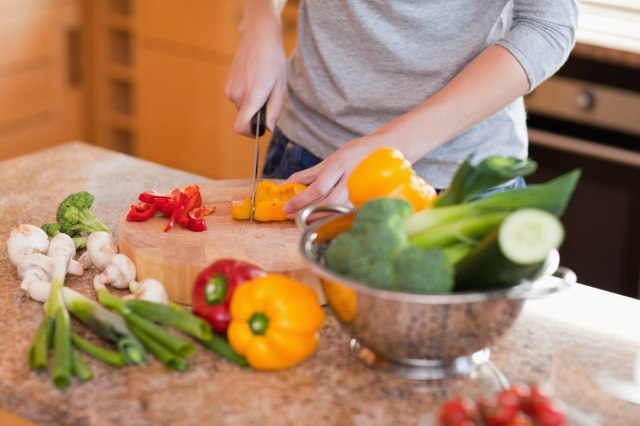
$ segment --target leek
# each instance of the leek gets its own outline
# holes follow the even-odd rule
[[[517,189],[493,193],[483,198],[466,203],[431,208],[414,214],[406,219],[404,223],[405,230],[409,236],[410,240],[418,238],[416,234],[427,233],[439,226],[461,220],[465,220],[489,213],[506,213],[523,208],[538,208],[559,216],[563,213],[572,195],[581,173],[579,168],[542,184],[534,184],[522,189]]]

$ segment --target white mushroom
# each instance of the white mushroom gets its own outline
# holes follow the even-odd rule
[[[92,265],[93,265],[100,271],[104,271],[107,266],[110,262],[112,256],[118,253],[118,248],[111,234],[103,231],[97,231],[91,233],[87,238],[87,250],[80,256],[79,261],[85,269]]]
[[[50,257],[40,253],[33,253],[23,258],[23,259],[18,265],[17,271],[22,280],[20,288],[29,294],[31,298],[40,302],[45,302],[49,297],[51,285],[51,275],[53,268],[53,261]]]
[[[35,276],[41,280],[50,282],[53,269],[53,259],[45,254],[37,253],[33,253],[21,259],[23,260],[17,265],[18,276],[23,279],[31,275]]]
[[[42,303],[46,302],[49,298],[51,291],[51,285],[50,281],[45,281],[41,280],[35,275],[30,275],[22,280],[20,287],[23,290],[34,300]]]
[[[47,251],[47,255],[52,258],[54,262],[52,272],[52,277],[65,277],[70,261],[74,258],[76,251],[74,243],[71,237],[63,233],[59,233],[52,238],[49,243],[49,247]],[[58,270],[55,268],[61,268]]]
[[[125,296],[125,299],[137,299],[166,305],[169,303],[169,299],[163,284],[157,280],[152,278],[147,278],[138,283],[137,281],[130,281],[129,288],[133,294]]]
[[[79,276],[82,276],[84,272],[84,268],[82,264],[80,262],[73,259],[70,259],[69,264],[67,270],[67,274]]]
[[[109,263],[101,274],[94,277],[94,287],[96,291],[106,290],[105,284],[109,284],[116,288],[123,289],[128,288],[131,281],[135,280],[136,276],[136,271],[135,266],[131,260],[124,254],[114,254],[111,258]]]
[[[46,253],[49,246],[49,240],[47,234],[41,229],[33,225],[27,224],[23,224],[13,228],[7,240],[7,248],[10,260],[13,265],[17,266],[23,258],[32,253]]]

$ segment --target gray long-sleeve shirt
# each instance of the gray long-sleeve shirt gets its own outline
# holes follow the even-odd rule
[[[443,87],[476,56],[490,45],[497,44],[509,50],[526,71],[531,90],[560,68],[574,44],[579,0],[300,0],[297,46],[288,64],[288,91],[279,125],[286,136],[321,158],[327,157],[343,143],[366,134],[412,109]],[[415,170],[436,188],[446,188],[459,164],[472,152],[476,159],[491,155],[526,157],[528,153],[524,104],[521,98],[497,113],[434,150],[414,164]]]

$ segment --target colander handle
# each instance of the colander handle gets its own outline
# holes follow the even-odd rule
[[[307,231],[310,227],[310,217],[315,214],[329,213],[338,214],[344,213],[348,213],[353,210],[344,206],[339,205],[327,204],[315,204],[306,207],[297,213],[296,218],[296,223],[297,227],[303,231]]]
[[[577,282],[577,275],[570,269],[565,267],[559,266],[553,274],[535,282],[530,288],[523,291],[512,292],[506,296],[510,299],[533,299],[538,298],[564,290]]]

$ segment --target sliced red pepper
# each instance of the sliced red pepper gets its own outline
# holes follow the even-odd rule
[[[265,271],[260,267],[250,263],[233,259],[219,259],[200,272],[194,284],[192,296],[192,313],[204,319],[211,324],[213,330],[221,334],[226,333],[230,321],[229,306],[236,287],[242,283],[257,277],[266,275]]]
[[[127,221],[140,222],[145,221],[154,215],[157,210],[156,205],[142,202],[137,205],[132,205],[131,208],[126,217]]]
[[[159,193],[153,190],[149,190],[151,191],[146,191],[140,194],[138,198],[141,202],[152,204],[159,200],[167,200],[171,199],[171,194],[165,194]]]
[[[215,207],[210,208],[204,207],[199,207],[191,210],[188,214],[188,221],[187,228],[192,231],[199,232],[203,231],[207,229],[205,219],[204,221],[204,216],[208,215],[215,212]]]
[[[174,189],[172,192],[172,196],[176,196],[177,202],[172,213],[169,223],[165,226],[164,232],[169,231],[175,224],[178,220],[185,209],[188,199],[186,194],[178,189]]]
[[[190,185],[185,187],[183,192],[186,196],[187,200],[185,204],[185,207],[182,211],[178,219],[178,223],[182,226],[186,228],[189,222],[189,218],[188,216],[190,211],[195,208],[201,207],[202,203],[202,198],[199,189],[198,185]]]

